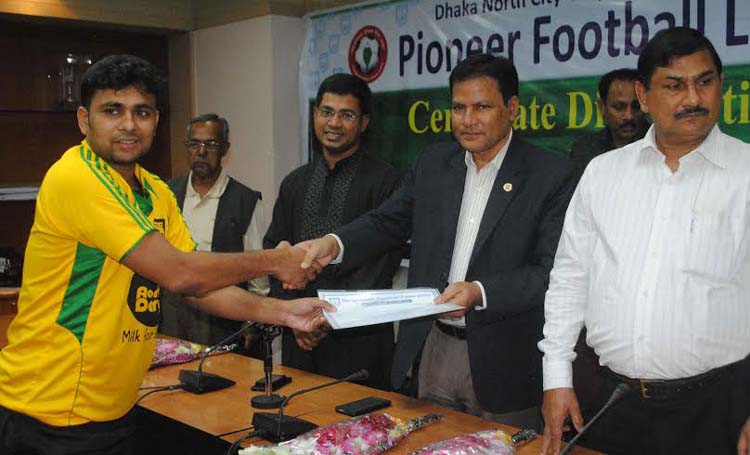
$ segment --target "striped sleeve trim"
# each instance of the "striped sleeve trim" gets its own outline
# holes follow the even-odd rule
[[[119,258],[118,262],[120,263],[142,242],[144,238],[152,232],[156,231],[156,229],[155,228],[151,228],[151,230],[144,233],[126,252]]]
[[[83,145],[80,146],[80,155],[83,161],[100,181],[115,199],[133,219],[142,230],[149,232],[154,229],[152,224],[149,219],[138,210],[131,204],[127,200],[120,190],[114,183],[111,176],[107,175],[102,168],[100,163],[96,161],[96,165],[92,164],[93,159],[91,150],[85,150]]]

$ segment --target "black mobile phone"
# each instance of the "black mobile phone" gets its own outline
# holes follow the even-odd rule
[[[369,413],[387,407],[391,405],[391,401],[380,397],[368,397],[359,400],[339,405],[335,407],[336,412],[349,416],[357,416]]]
[[[272,375],[271,385],[272,391],[276,391],[278,389],[291,382],[291,377],[284,375],[276,375]],[[255,383],[251,388],[252,391],[265,391],[265,377],[261,377],[263,378],[258,379]]]

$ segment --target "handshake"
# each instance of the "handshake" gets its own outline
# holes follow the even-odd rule
[[[271,274],[275,276],[282,284],[284,289],[291,290],[297,290],[305,288],[310,281],[314,280],[319,273],[335,258],[339,255],[340,251],[339,245],[335,237],[328,235],[320,238],[301,242],[293,246],[288,241],[281,241],[273,251],[274,255]]]
[[[340,251],[338,243],[333,236],[328,235],[318,239],[301,242],[293,246],[288,241],[281,241],[272,252],[280,256],[275,258],[272,273],[282,284],[284,289],[289,290],[304,289],[309,282],[315,279],[318,273],[334,259],[338,256]],[[330,329],[326,321],[311,328],[299,329],[292,326],[297,344],[304,350],[311,350],[324,338]]]

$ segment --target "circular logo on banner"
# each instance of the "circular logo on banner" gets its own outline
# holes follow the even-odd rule
[[[348,56],[349,66],[351,73],[359,77],[368,83],[373,81],[381,75],[386,64],[388,51],[386,38],[380,29],[372,25],[368,25],[360,29],[354,36],[350,44]]]
[[[153,282],[134,273],[133,275],[127,301],[130,309],[136,320],[148,327],[156,327],[160,318],[160,287]]]

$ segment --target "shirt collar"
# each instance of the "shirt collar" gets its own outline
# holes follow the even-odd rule
[[[512,140],[513,132],[511,128],[506,142],[494,158],[487,164],[496,170],[500,168],[505,157],[507,151]],[[465,156],[464,158],[467,168],[476,167],[471,153],[465,150]]]
[[[229,179],[226,169],[222,168],[219,176],[210,190],[206,193],[205,197],[214,198],[220,198],[223,194],[228,183]],[[201,197],[194,189],[192,183],[192,177],[193,173],[192,171],[188,174],[186,193],[186,197],[195,197],[200,199]]]
[[[319,165],[324,166],[328,173],[328,175],[338,174],[341,170],[354,165],[359,162],[361,156],[363,152],[361,146],[353,153],[353,154],[337,162],[332,170],[328,167],[328,163],[323,155],[322,151],[319,156]]]
[[[723,168],[727,168],[727,161],[723,149],[720,144],[721,137],[720,130],[717,123],[712,129],[704,141],[695,149],[687,155],[695,153],[702,155],[708,161],[717,166]],[[652,125],[644,137],[640,151],[651,150],[663,156],[659,150],[655,141],[655,126]]]
[[[120,188],[132,195],[134,192],[127,180],[119,171],[112,167],[93,150],[86,138],[82,139],[83,150],[90,152],[83,156],[88,161],[100,162],[103,169],[106,172],[112,177]],[[153,190],[145,179],[144,170],[138,163],[135,163],[134,170],[134,176],[141,186],[142,191],[153,192]]]

